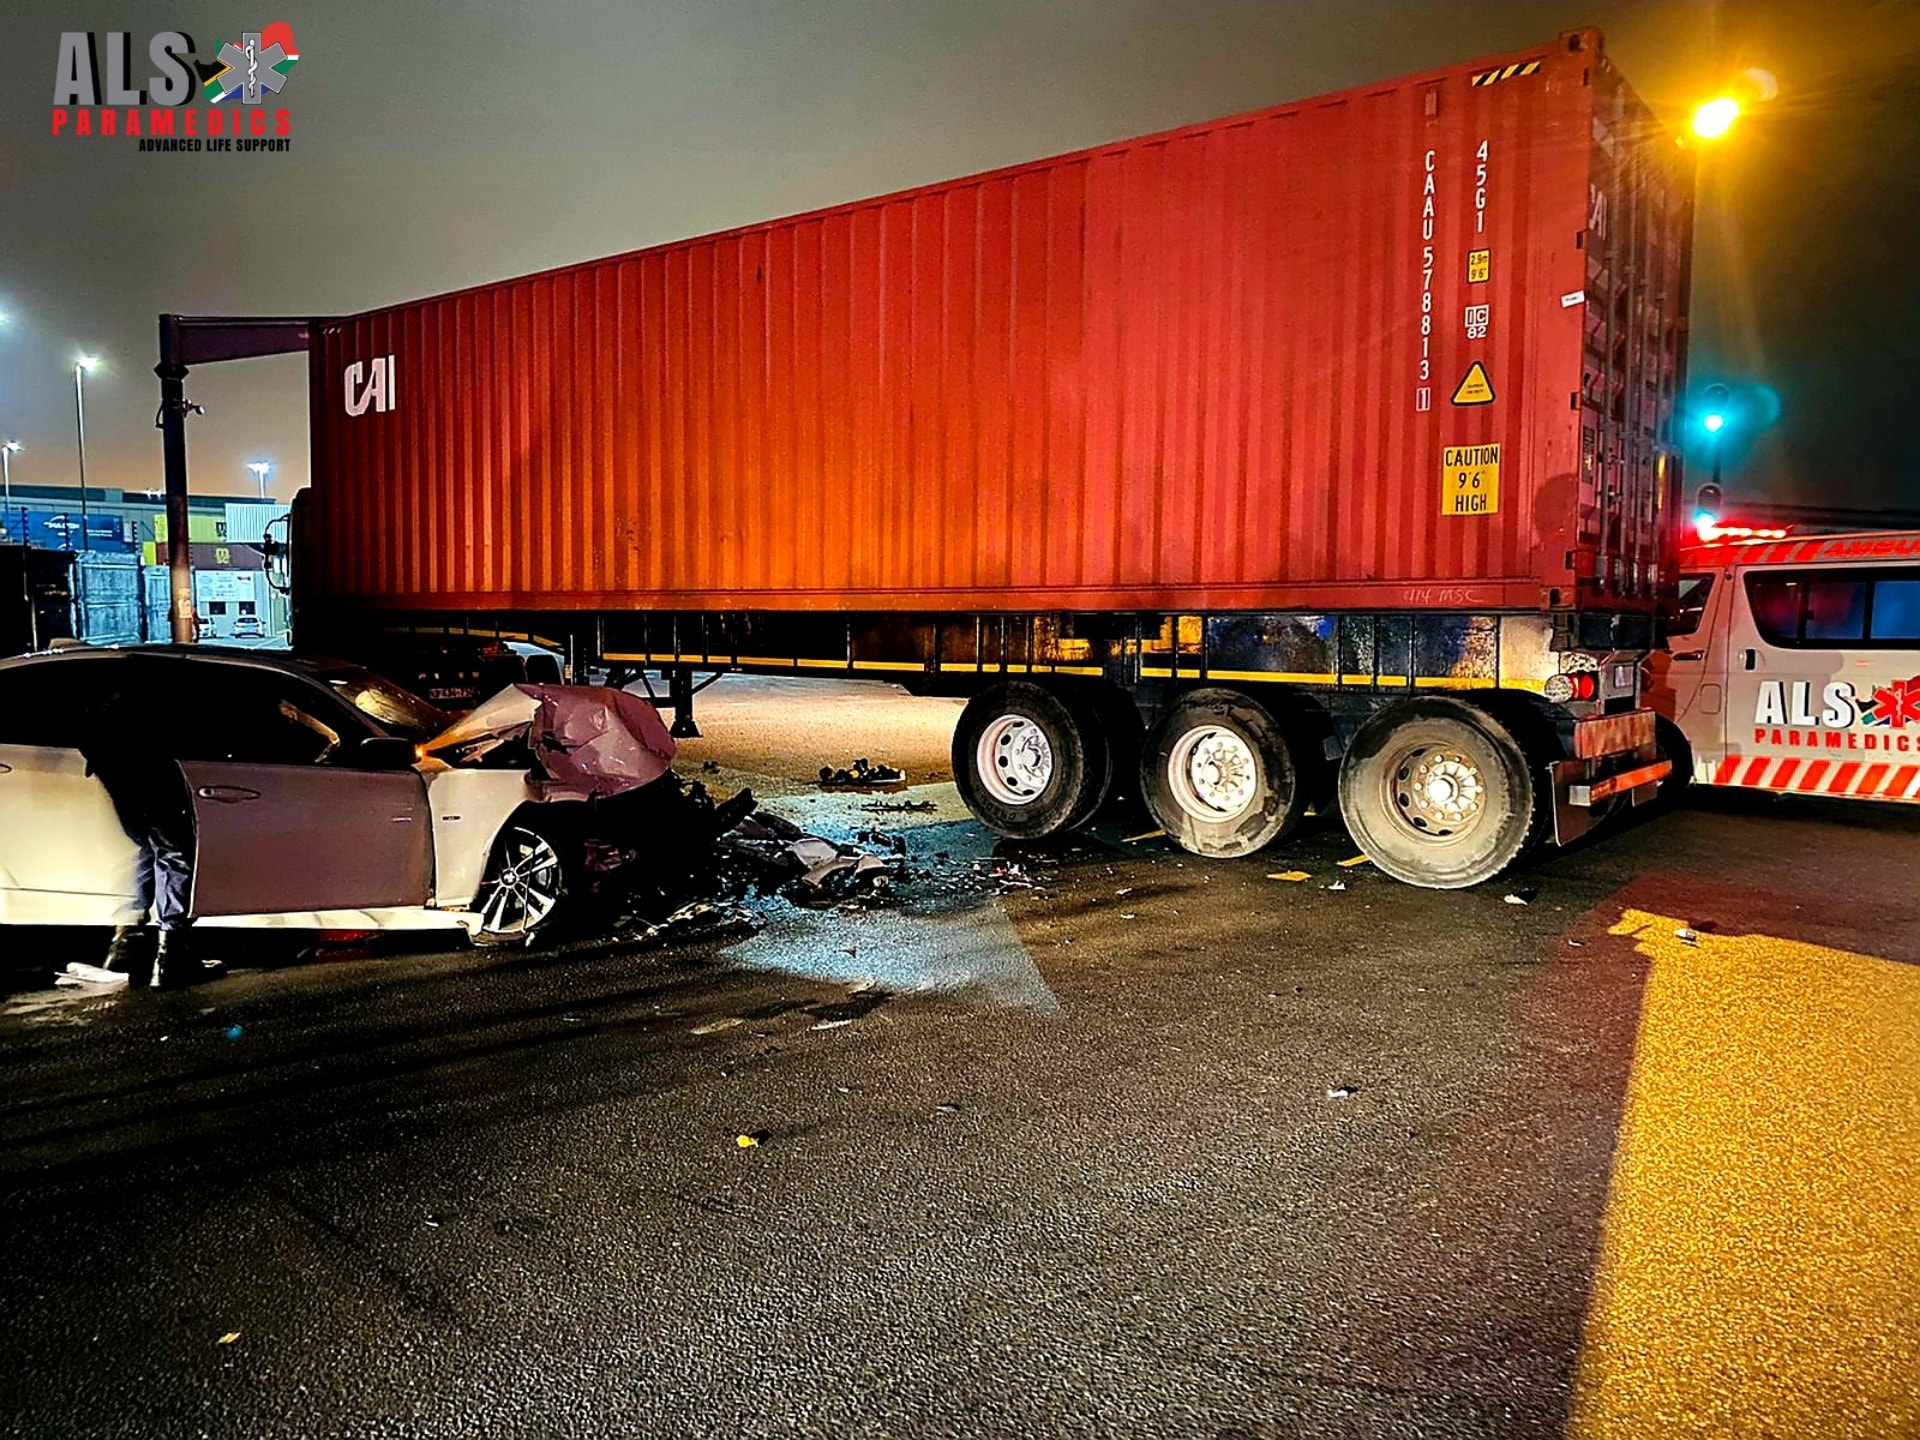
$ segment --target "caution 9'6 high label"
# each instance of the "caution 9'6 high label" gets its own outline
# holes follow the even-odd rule
[[[1499,506],[1500,444],[1443,446],[1443,487],[1442,516],[1484,515],[1497,513]]]

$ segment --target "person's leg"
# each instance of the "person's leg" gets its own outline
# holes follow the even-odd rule
[[[183,846],[170,825],[155,824],[147,831],[147,847],[152,855],[154,912],[161,935],[151,981],[153,988],[188,982],[192,977],[189,969],[193,964],[187,952],[186,936],[191,920],[191,841]]]
[[[146,925],[154,904],[155,890],[154,856],[147,837],[149,827],[144,821],[128,815],[116,800],[116,810],[123,828],[136,845],[137,852],[134,871],[133,920],[115,926],[102,968],[115,974],[131,974],[138,964],[145,949]]]

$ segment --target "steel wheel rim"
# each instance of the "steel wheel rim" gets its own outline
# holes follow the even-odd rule
[[[1038,800],[1052,782],[1055,770],[1054,751],[1041,724],[1024,715],[1006,714],[993,719],[982,731],[975,750],[975,767],[984,788],[992,799],[1006,806],[1025,806]]]
[[[1183,812],[1208,823],[1231,822],[1246,814],[1260,797],[1260,768],[1254,749],[1238,732],[1220,725],[1197,726],[1181,735],[1169,752],[1167,764],[1168,789]]]
[[[483,927],[489,934],[520,935],[529,933],[549,917],[561,899],[563,880],[560,857],[548,839],[529,828],[514,826],[502,837],[500,855],[481,911]]]
[[[1402,749],[1384,771],[1385,807],[1404,831],[1426,841],[1458,840],[1476,829],[1488,813],[1486,776],[1479,762],[1456,746],[1424,745]]]

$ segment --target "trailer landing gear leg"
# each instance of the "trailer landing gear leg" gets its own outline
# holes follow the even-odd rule
[[[668,669],[669,703],[675,714],[669,732],[674,738],[700,738],[700,732],[695,721],[693,709],[693,697],[695,690],[691,666],[673,666]]]

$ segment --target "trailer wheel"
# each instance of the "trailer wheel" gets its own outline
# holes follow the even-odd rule
[[[1107,782],[1106,748],[1091,710],[1066,701],[1038,685],[1020,680],[997,683],[970,700],[957,723],[952,748],[953,771],[962,798],[974,815],[992,831],[1013,839],[1039,839],[1068,829],[1090,817],[1105,793]]]
[[[1534,778],[1524,749],[1504,724],[1485,712],[1451,698],[1438,696],[1404,701],[1370,719],[1355,736],[1341,764],[1338,787],[1342,815],[1354,839],[1380,870],[1411,885],[1438,889],[1466,888],[1496,876],[1522,852],[1532,835],[1538,805]]]
[[[1268,710],[1249,698],[1227,689],[1205,688],[1182,695],[1156,725],[1141,757],[1142,793],[1155,819],[1176,843],[1193,854],[1221,858],[1253,853],[1289,832],[1304,813],[1308,800],[1288,738]]]

